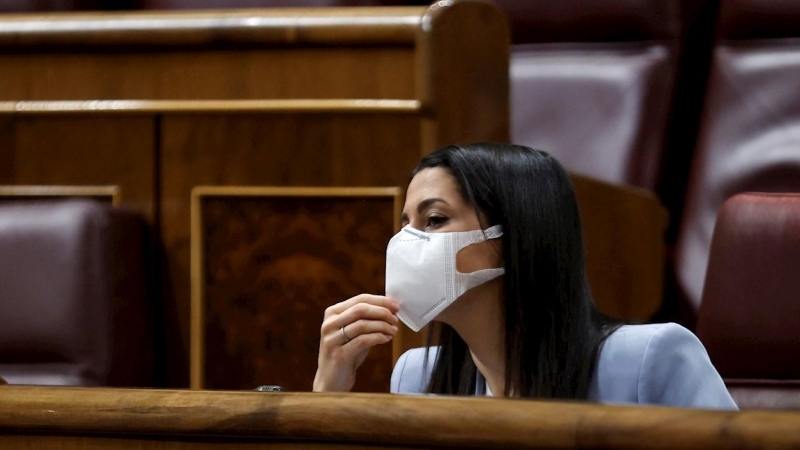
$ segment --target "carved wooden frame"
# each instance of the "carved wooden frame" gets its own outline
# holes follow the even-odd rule
[[[402,210],[403,190],[398,187],[257,187],[235,186],[198,186],[192,189],[190,213],[191,217],[190,271],[191,286],[190,325],[190,389],[202,389],[204,385],[204,353],[205,347],[203,327],[204,315],[203,291],[204,287],[203,272],[204,261],[203,244],[202,202],[204,198],[213,197],[316,197],[320,198],[363,197],[388,197],[394,199],[394,228],[399,230]],[[398,358],[399,342],[394,342],[393,347],[393,360]]]

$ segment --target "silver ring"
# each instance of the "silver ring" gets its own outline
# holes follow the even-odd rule
[[[351,341],[351,340],[346,334],[345,329],[346,325],[342,327],[341,327],[340,331],[343,338],[345,342],[345,344]]]

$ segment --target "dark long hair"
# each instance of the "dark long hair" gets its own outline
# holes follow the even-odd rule
[[[583,242],[577,202],[572,185],[564,168],[547,153],[522,146],[481,143],[471,145],[446,147],[425,156],[413,174],[427,168],[439,167],[448,170],[458,181],[464,198],[485,218],[484,228],[498,224],[503,226],[502,251],[504,260],[505,368],[505,396],[570,399],[586,399],[601,344],[617,325],[597,311],[586,279]],[[477,370],[464,340],[448,325],[437,322],[439,348],[428,388],[430,393],[465,395],[474,395]]]

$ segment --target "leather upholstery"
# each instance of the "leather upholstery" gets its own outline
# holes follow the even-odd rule
[[[715,226],[704,290],[698,317],[697,332],[719,372],[735,388],[742,406],[800,406],[800,302],[800,284],[796,281],[800,269],[800,194],[764,194],[748,193],[737,195],[728,200],[721,209]]]
[[[511,57],[511,71],[512,141],[544,150],[552,154],[570,170],[615,184],[630,184],[655,189],[662,152],[674,76],[674,61],[667,46],[643,44],[605,45],[535,44],[515,47]]]
[[[655,39],[668,39],[679,34],[681,25],[679,15],[682,2],[673,0],[605,0],[601,2],[592,2],[577,0],[548,1],[512,0],[495,0],[508,14],[512,28],[514,43],[581,42],[637,41]]]
[[[699,306],[711,238],[717,212],[724,201],[736,193],[748,191],[783,192],[800,192],[800,108],[800,39],[760,39],[749,26],[745,34],[753,39],[719,41],[715,50],[702,121],[676,249],[676,274],[685,312],[696,311]],[[762,5],[761,0],[724,2],[720,28],[728,35],[735,35],[736,27],[746,23],[738,14],[748,11],[743,5]],[[781,5],[786,7],[784,13],[797,23],[800,18],[800,8],[793,2],[766,1],[767,12]],[[800,37],[800,27],[795,27],[796,36]]]
[[[516,43],[511,52],[511,141],[550,152],[570,170],[615,184],[630,184],[656,191],[660,182],[673,112],[684,49],[690,26],[707,26],[695,23],[695,13],[704,0],[615,0],[607,2],[587,2],[580,0],[568,0],[557,2],[531,2],[524,0],[504,0],[499,3],[510,13]],[[692,65],[683,77],[694,83],[703,79],[704,72]],[[681,102],[681,108],[696,110],[700,100]],[[692,51],[710,47],[710,35],[707,42],[695,42]]]
[[[0,307],[0,374],[10,383],[133,386],[152,385],[153,367],[152,313],[148,301],[146,268],[145,264],[147,244],[144,221],[137,215],[86,201],[0,205]]]
[[[766,380],[725,380],[729,392],[740,409],[783,409],[800,411],[800,381]]]
[[[800,17],[800,3],[795,0],[724,0],[722,4],[718,34],[721,39],[755,39],[797,37],[800,33],[800,27],[798,27],[798,17]]]

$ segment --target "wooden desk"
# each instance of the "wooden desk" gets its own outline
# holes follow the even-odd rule
[[[368,394],[288,394],[235,392],[85,389],[5,386],[0,389],[0,449],[130,449],[307,448],[492,448],[605,449],[787,449],[800,447],[800,414],[775,412],[719,412],[649,407],[629,407],[482,398],[446,398]]]

